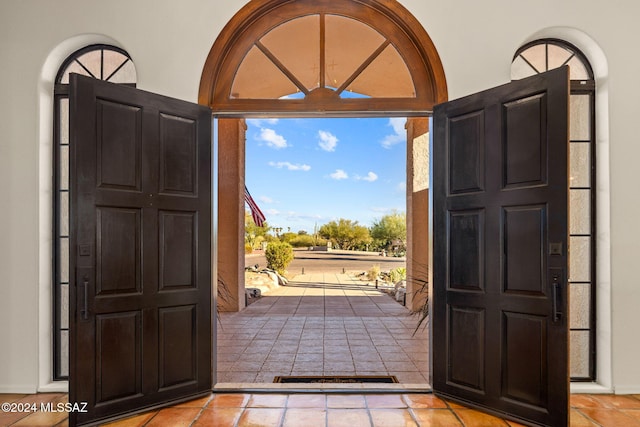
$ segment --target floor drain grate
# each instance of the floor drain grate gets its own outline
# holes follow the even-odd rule
[[[400,383],[395,376],[276,376],[274,379],[274,383],[330,383],[337,384],[346,383],[344,384],[353,383]]]

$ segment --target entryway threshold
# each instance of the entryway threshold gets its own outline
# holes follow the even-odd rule
[[[352,393],[365,394],[388,393],[431,393],[432,389],[430,384],[369,384],[365,383],[349,384],[323,383],[304,384],[260,383],[218,383],[213,388],[213,393],[288,393]]]

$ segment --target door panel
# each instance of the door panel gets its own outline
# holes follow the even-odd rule
[[[71,413],[71,425],[91,423],[210,392],[212,384],[212,342],[211,319],[212,302],[211,225],[211,113],[209,108],[75,75],[71,78],[70,115],[71,143],[71,267],[73,272],[69,294],[75,308],[70,317],[70,402],[88,402],[89,413]]]
[[[433,154],[433,321],[433,388],[436,393],[487,411],[533,425],[566,425],[568,418],[568,331],[567,327],[568,215],[567,149],[568,145],[568,72],[563,68],[437,106],[434,111],[432,150]]]

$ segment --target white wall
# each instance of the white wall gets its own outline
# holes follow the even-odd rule
[[[215,1],[209,0],[136,0],[87,1],[83,0],[0,0],[0,194],[3,205],[0,211],[0,392],[34,391],[45,384],[47,376],[47,343],[38,339],[40,328],[46,333],[49,323],[47,286],[50,252],[47,247],[50,161],[49,157],[52,71],[83,40],[111,41],[127,50],[137,66],[140,88],[196,102],[200,76],[206,55],[222,27],[246,1],[240,0]],[[612,347],[613,385],[618,392],[640,392],[640,341],[633,325],[640,296],[634,265],[640,250],[640,229],[634,221],[640,206],[634,176],[640,145],[636,139],[635,122],[639,116],[640,85],[636,80],[640,73],[640,60],[636,52],[640,31],[634,19],[640,14],[640,4],[635,0],[615,0],[606,4],[590,0],[576,1],[539,0],[535,1],[491,0],[482,1],[402,0],[403,4],[423,23],[441,55],[451,99],[507,82],[512,55],[519,46],[541,30],[558,27],[572,28],[598,46],[606,59],[607,74],[598,82],[608,95],[608,129],[599,139],[604,159],[610,156],[611,210],[611,275],[604,271],[605,295],[610,284],[612,315]]]

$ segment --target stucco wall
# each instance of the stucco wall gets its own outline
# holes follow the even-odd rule
[[[0,0],[0,194],[3,206],[0,210],[0,392],[32,392],[45,384],[48,359],[45,342],[39,341],[39,331],[48,329],[50,300],[46,288],[51,261],[47,245],[51,197],[47,190],[50,173],[51,105],[52,78],[61,61],[76,48],[92,42],[111,42],[129,51],[137,67],[139,88],[196,102],[202,64],[220,29],[246,1],[183,0],[91,1],[69,0]],[[540,0],[536,1],[489,0],[481,2],[471,1],[401,0],[423,24],[441,54],[451,99],[509,81],[510,60],[517,47],[537,34],[573,34],[582,49],[603,53],[595,66],[604,69],[598,82],[602,94],[599,140],[604,165],[598,172],[610,173],[610,217],[606,202],[599,220],[604,234],[598,238],[608,240],[606,229],[610,221],[611,270],[601,271],[603,287],[611,286],[611,301],[603,299],[604,313],[612,313],[612,345],[598,351],[605,355],[610,349],[613,369],[613,384],[618,392],[640,392],[640,341],[633,326],[640,297],[634,266],[640,250],[640,227],[635,223],[640,204],[634,175],[640,148],[635,131],[640,95],[640,60],[636,54],[640,31],[635,20],[640,13],[640,4],[635,0],[618,0],[613,2]],[[606,199],[606,188],[598,188]]]

